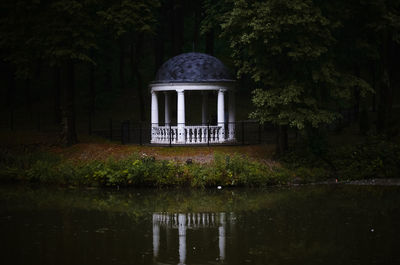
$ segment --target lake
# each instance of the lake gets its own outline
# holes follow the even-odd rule
[[[0,226],[1,240],[0,251],[2,264],[87,264],[299,264],[400,264],[400,186],[315,185],[264,189],[178,190],[136,189],[122,190],[39,188],[2,185],[0,189]]]

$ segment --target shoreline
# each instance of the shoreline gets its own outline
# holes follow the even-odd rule
[[[16,143],[2,144],[0,150],[0,182],[16,182],[39,185],[80,186],[93,187],[152,187],[156,188],[175,187],[205,188],[210,187],[251,187],[292,186],[308,184],[336,184],[363,185],[385,185],[400,186],[400,169],[397,159],[400,149],[400,145],[372,137],[363,144],[343,146],[330,149],[324,160],[306,149],[300,149],[278,158],[274,156],[274,145],[191,147],[161,147],[130,145],[122,145],[110,142],[88,141],[69,147],[36,143]]]

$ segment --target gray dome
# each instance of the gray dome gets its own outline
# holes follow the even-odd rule
[[[224,82],[234,81],[228,70],[221,61],[214,57],[206,54],[193,52],[191,53],[187,53],[181,54],[170,59],[163,64],[158,71],[155,79],[153,83],[163,83],[186,82],[192,83],[197,82]]]

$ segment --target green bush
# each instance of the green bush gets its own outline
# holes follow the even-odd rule
[[[331,158],[337,169],[339,177],[346,180],[364,179],[371,178],[398,178],[400,175],[400,146],[397,144],[378,137],[368,137],[365,143],[352,146],[346,146],[335,149],[331,154]]]
[[[213,175],[220,181],[219,185],[244,186],[261,186],[279,184],[286,184],[289,182],[291,174],[287,170],[283,171],[278,168],[271,168],[267,165],[263,163],[251,160],[249,157],[236,154],[229,156],[217,154],[215,156],[213,169],[214,169]]]
[[[231,156],[220,154],[215,154],[214,162],[210,164],[200,164],[196,163],[186,164],[164,160],[160,161],[153,158],[133,156],[129,158],[121,160],[110,159],[106,161],[93,161],[89,163],[80,163],[68,161],[56,163],[47,161],[37,161],[31,168],[27,170],[27,180],[32,182],[55,183],[66,185],[118,186],[151,186],[155,187],[174,186],[208,187],[213,186],[261,186],[275,184],[285,184],[289,182],[289,171],[284,171],[277,169],[272,169],[260,162],[253,161],[247,157],[235,154]]]
[[[371,136],[366,138],[364,142],[356,145],[333,146],[329,148],[325,155],[319,156],[313,152],[306,148],[298,148],[290,152],[281,158],[285,168],[292,170],[297,180],[302,183],[321,181],[333,177],[343,180],[355,180],[373,178],[396,178],[400,177],[400,147],[397,143],[390,142],[381,137]]]
[[[97,161],[83,162],[64,160],[60,157],[52,154],[42,153],[22,154],[15,157],[9,153],[4,152],[0,153],[0,181],[26,181],[32,183],[38,183],[79,186],[124,187],[134,186],[159,187],[176,186],[197,187],[230,186],[241,186],[256,187],[270,185],[286,185],[292,183],[310,183],[324,180],[336,174],[339,179],[390,178],[399,177],[400,146],[379,138],[369,138],[365,143],[354,146],[346,146],[330,149],[323,160],[312,152],[296,150],[281,158],[282,166],[273,166],[252,159],[246,156],[238,154],[229,155],[216,153],[213,162],[209,164],[189,163],[180,163],[175,161],[157,160],[152,157],[135,155],[124,159],[117,160],[112,158],[106,161]]]

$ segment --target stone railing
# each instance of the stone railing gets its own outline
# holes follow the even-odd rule
[[[151,143],[168,144],[171,142],[173,144],[177,144],[178,140],[178,130],[177,126],[153,126],[152,128],[152,132]]]
[[[225,138],[222,130],[223,130],[222,126],[185,126],[181,127],[175,126],[152,126],[152,138],[151,143],[168,144],[197,144],[220,143],[225,142]],[[181,130],[183,137],[179,138],[180,129]]]

